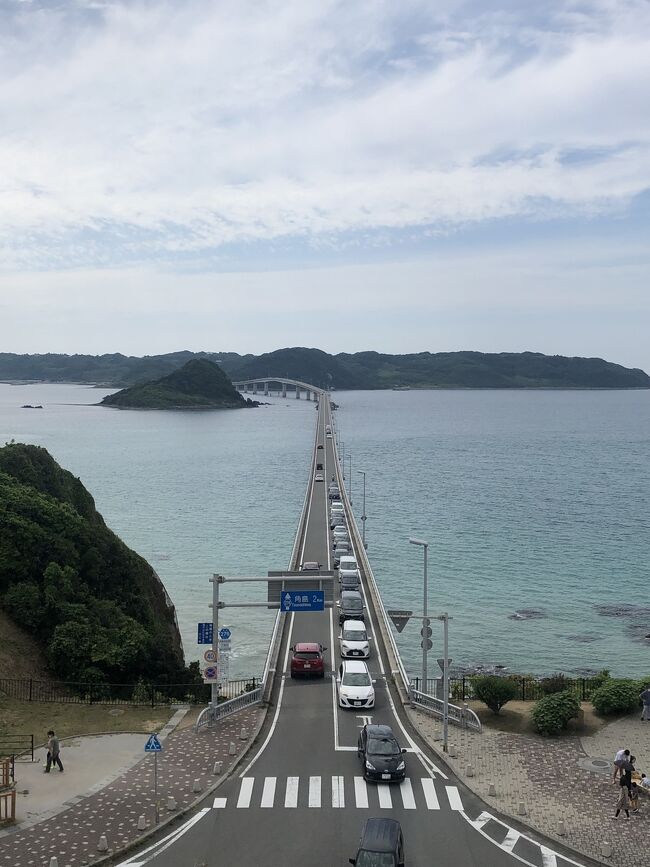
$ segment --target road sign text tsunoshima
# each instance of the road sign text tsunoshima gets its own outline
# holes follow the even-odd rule
[[[324,591],[304,590],[292,590],[281,592],[281,610],[285,612],[296,611],[324,611]]]

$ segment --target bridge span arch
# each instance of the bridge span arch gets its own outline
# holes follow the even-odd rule
[[[248,394],[250,390],[254,395],[258,394],[260,389],[264,395],[268,396],[271,392],[271,386],[278,386],[277,391],[282,393],[282,397],[286,398],[288,389],[294,390],[296,399],[301,399],[301,393],[305,393],[306,399],[311,400],[318,401],[319,397],[326,393],[326,390],[305,382],[286,377],[278,377],[266,376],[236,381],[232,383],[238,390]]]

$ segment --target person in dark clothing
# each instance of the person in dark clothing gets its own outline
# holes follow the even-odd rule
[[[625,813],[625,818],[630,819],[629,810],[629,794],[628,789],[623,780],[621,778],[619,796],[617,802],[615,815],[611,818],[617,819],[622,809]]]
[[[634,765],[636,757],[631,755],[628,760],[624,761],[621,766],[621,785],[625,785],[628,790],[628,795],[631,791],[632,781],[632,772],[635,770]]]
[[[60,745],[59,740],[54,731],[51,729],[48,733],[48,740],[47,744],[48,748],[46,763],[46,767],[43,773],[49,773],[52,765],[53,764],[57,765],[61,773],[64,769],[60,757]]]

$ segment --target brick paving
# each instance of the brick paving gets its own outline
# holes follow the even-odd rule
[[[0,839],[0,867],[48,867],[51,856],[57,856],[59,867],[74,867],[96,863],[101,856],[97,849],[100,835],[106,833],[109,849],[114,852],[128,846],[144,834],[137,830],[138,818],[143,814],[150,829],[155,823],[155,807],[153,787],[154,766],[153,755],[143,755],[143,759],[101,790],[79,799],[76,804],[24,830],[18,829]],[[263,718],[264,710],[254,706],[223,720],[213,730],[203,729],[198,735],[191,727],[174,730],[164,741],[163,751],[158,754],[158,799],[161,822],[188,807],[202,795],[193,791],[194,782],[199,781],[203,795],[250,745],[251,738]],[[176,800],[177,808],[170,813],[166,808],[169,795]],[[213,775],[214,765],[218,761],[223,762],[220,775]],[[236,744],[236,756],[229,755],[230,743]],[[247,740],[240,739],[242,728],[247,731]]]
[[[650,834],[650,796],[641,797],[639,814],[623,819],[613,820],[619,787],[612,782],[613,769],[610,765],[601,773],[584,769],[590,758],[612,761],[616,750],[629,747],[637,758],[636,769],[650,774],[650,722],[642,722],[635,716],[608,723],[597,734],[587,737],[570,734],[555,738],[507,733],[485,728],[481,734],[449,727],[449,744],[456,752],[456,758],[444,757],[448,764],[465,784],[497,812],[512,817],[565,846],[598,860],[621,867],[644,863]],[[440,722],[419,711],[409,710],[408,714],[422,735],[438,755],[442,756]],[[489,796],[490,783],[496,786],[496,796]],[[526,815],[519,815],[520,804],[525,806]],[[560,823],[564,823],[565,835],[559,834]],[[474,776],[467,776],[468,764]]]

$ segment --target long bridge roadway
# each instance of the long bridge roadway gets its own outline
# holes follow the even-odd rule
[[[245,867],[338,867],[354,856],[365,818],[387,816],[398,819],[403,828],[407,867],[450,865],[457,867],[513,867],[523,862],[539,867],[565,867],[570,861],[518,835],[490,834],[482,803],[431,759],[393,697],[385,676],[386,658],[370,595],[365,591],[371,647],[370,670],[375,681],[376,705],[367,715],[338,708],[334,675],[311,681],[292,680],[289,675],[289,648],[298,641],[316,641],[328,647],[326,671],[338,668],[338,613],[336,607],[317,613],[291,614],[282,648],[273,704],[257,743],[235,773],[182,826],[121,863],[126,867],[223,867],[230,864]],[[322,395],[319,406],[315,447],[323,445],[325,483],[311,483],[306,527],[300,550],[300,560],[316,560],[326,568],[331,568],[327,481],[336,471],[333,439],[326,437],[326,425],[331,424],[330,399]],[[407,779],[404,784],[365,784],[355,746],[361,726],[369,721],[391,725],[401,745],[406,747]]]

